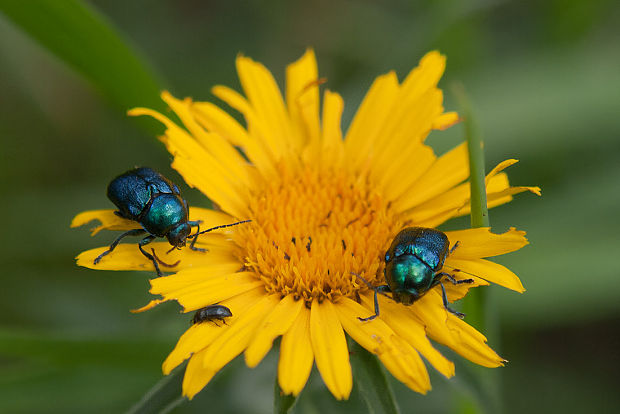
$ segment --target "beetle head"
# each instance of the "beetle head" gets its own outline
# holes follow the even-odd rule
[[[185,246],[187,238],[191,232],[191,226],[186,222],[179,224],[171,229],[166,236],[170,244],[178,248]]]
[[[393,300],[398,303],[402,303],[404,305],[408,306],[412,304],[422,296],[416,289],[410,288],[411,289],[399,290],[393,291],[392,294]]]

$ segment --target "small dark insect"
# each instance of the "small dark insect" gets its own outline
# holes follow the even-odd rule
[[[393,241],[385,256],[385,264],[384,275],[387,284],[374,287],[359,275],[355,275],[365,282],[374,292],[374,300],[375,314],[365,318],[358,318],[362,321],[371,320],[379,316],[378,293],[382,294],[391,293],[394,301],[409,306],[437,285],[441,285],[444,308],[462,319],[465,315],[450,308],[442,281],[444,277],[454,284],[473,283],[473,279],[458,280],[448,273],[441,271],[447,256],[457,248],[458,242],[449,250],[450,242],[444,233],[436,229],[417,227],[408,227],[399,232]]]
[[[195,314],[192,320],[192,324],[201,323],[207,321],[213,322],[215,325],[219,326],[216,321],[218,320],[226,324],[225,319],[227,317],[231,317],[232,313],[229,308],[222,305],[211,305],[198,310]]]
[[[213,227],[200,232],[200,221],[188,221],[188,204],[181,196],[179,188],[171,181],[159,173],[148,167],[142,167],[133,169],[122,174],[111,181],[107,190],[107,196],[115,204],[118,209],[115,214],[123,218],[138,222],[143,228],[130,230],[122,234],[110,245],[109,249],[105,251],[94,260],[94,265],[98,264],[103,257],[112,252],[123,238],[129,236],[138,236],[148,234],[138,244],[138,248],[143,255],[152,261],[158,276],[162,275],[158,263],[164,266],[172,267],[180,263],[168,264],[160,260],[156,255],[154,249],[150,249],[153,254],[146,252],[143,247],[158,237],[165,237],[173,247],[179,249],[184,246],[189,238],[193,239],[189,247],[195,251],[205,252],[207,250],[195,247],[196,240],[198,235],[218,229],[249,222],[249,220]],[[191,235],[191,227],[197,227],[197,232]]]

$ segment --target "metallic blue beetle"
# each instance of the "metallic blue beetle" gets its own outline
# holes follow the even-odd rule
[[[152,262],[156,270],[158,277],[162,275],[158,263],[171,268],[179,263],[169,264],[163,262],[156,255],[154,249],[150,249],[153,254],[146,252],[142,247],[159,237],[165,237],[174,248],[184,247],[188,238],[194,238],[189,247],[193,250],[203,252],[207,250],[195,247],[197,235],[217,229],[232,226],[250,221],[248,220],[214,227],[201,232],[199,226],[202,221],[188,221],[188,204],[181,196],[179,188],[172,181],[147,166],[130,170],[113,179],[108,186],[107,193],[108,198],[115,204],[118,210],[114,213],[123,218],[138,222],[143,228],[130,230],[122,234],[111,244],[109,248],[94,260],[95,266],[106,255],[113,251],[120,241],[127,236],[137,236],[147,234],[138,244],[139,251]],[[197,228],[197,233],[190,235],[192,226]]]
[[[231,317],[232,313],[229,308],[222,305],[212,305],[199,309],[195,314],[192,320],[192,324],[203,323],[201,322],[209,321],[213,322],[215,325],[219,326],[215,320],[218,320],[226,324],[225,319],[227,317]]]
[[[387,284],[376,287],[371,286],[367,281],[357,275],[361,279],[374,291],[374,298],[375,314],[366,318],[358,318],[362,321],[371,320],[379,316],[378,293],[385,294],[391,292],[393,301],[407,305],[411,305],[439,283],[442,290],[443,306],[450,312],[462,318],[463,314],[449,308],[445,289],[441,281],[444,277],[454,284],[473,283],[473,279],[456,280],[452,275],[441,271],[447,256],[458,246],[458,241],[450,251],[449,247],[450,243],[445,233],[435,229],[419,227],[408,227],[399,232],[393,241],[385,256],[385,264],[384,275]]]

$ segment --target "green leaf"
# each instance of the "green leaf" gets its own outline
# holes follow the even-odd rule
[[[356,385],[362,398],[366,402],[369,413],[382,414],[397,414],[400,412],[395,400],[393,392],[384,372],[376,357],[358,344],[354,342],[350,346],[351,352],[351,363]]]
[[[91,82],[114,104],[120,107],[123,111],[136,106],[145,106],[156,109],[164,109],[163,102],[159,99],[160,85],[152,71],[125,42],[109,22],[94,9],[78,0],[31,0],[27,1],[17,0],[0,0],[0,10],[18,26],[51,52],[83,75]]]

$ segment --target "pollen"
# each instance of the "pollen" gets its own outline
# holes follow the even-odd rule
[[[262,191],[255,193],[250,204],[252,224],[238,230],[236,240],[243,249],[245,265],[263,280],[269,293],[279,293],[284,296],[290,294],[309,303],[314,299],[321,301],[327,298],[333,301],[344,295],[356,300],[358,291],[366,291],[368,287],[354,275],[361,275],[371,283],[379,284],[383,277],[383,257],[391,236],[399,225],[389,205],[367,181],[344,171],[300,167],[296,173],[282,166],[278,178],[266,184]]]

